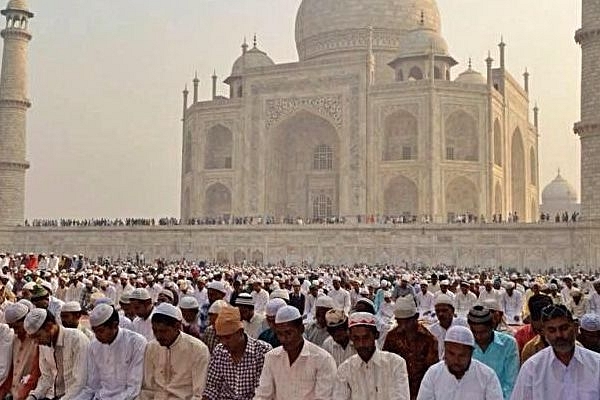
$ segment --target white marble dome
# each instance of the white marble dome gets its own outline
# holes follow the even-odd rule
[[[232,69],[231,76],[239,76],[243,75],[244,70],[247,69],[271,66],[275,64],[271,58],[264,52],[258,49],[255,44],[253,48],[247,51],[239,57],[234,63]]]
[[[570,203],[574,204],[577,203],[577,193],[574,188],[570,185],[568,181],[561,176],[559,170],[557,177],[550,183],[545,187],[542,193],[542,204],[555,203]]]
[[[455,80],[456,82],[470,84],[487,85],[487,80],[482,74],[475,70],[473,70],[471,65],[469,65],[468,69],[461,73]]]
[[[296,44],[300,61],[323,56],[342,54],[352,51],[364,51],[367,47],[369,35],[369,27],[373,27],[373,47],[375,52],[382,51],[390,51],[397,55],[402,37],[405,33],[423,26],[431,29],[436,32],[440,32],[441,26],[441,19],[435,0],[303,0],[298,11],[296,21]]]
[[[10,0],[7,6],[7,9],[20,10],[29,10],[28,5],[26,0]]]

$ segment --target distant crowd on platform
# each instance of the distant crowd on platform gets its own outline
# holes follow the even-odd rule
[[[597,273],[524,274],[474,267],[408,265],[287,265],[283,262],[272,265],[158,260],[147,263],[142,253],[121,262],[107,257],[94,261],[82,255],[0,253],[0,399],[27,400],[55,399],[84,400],[185,399],[208,400],[453,400],[466,398],[484,400],[600,399],[600,281]]]
[[[378,224],[382,225],[397,224],[432,224],[433,218],[429,215],[420,216],[409,214],[392,216],[384,215],[372,215],[368,216],[360,215],[351,217],[339,216],[333,216],[320,218],[288,217],[278,218],[271,216],[227,216],[192,218],[187,220],[187,225],[305,225],[344,224]],[[161,219],[147,218],[119,218],[111,219],[107,218],[89,219],[43,219],[25,220],[24,226],[43,227],[94,227],[175,226],[184,224],[180,219],[171,217],[159,218]],[[576,212],[562,212],[555,215],[553,220],[549,213],[541,213],[538,222],[543,223],[551,222],[560,223],[574,223],[580,221],[580,214]],[[463,213],[449,217],[447,222],[451,224],[484,224],[488,223],[484,215],[478,216],[471,213]],[[501,214],[493,214],[490,222],[495,224],[506,223],[512,224],[522,222],[516,211],[509,213],[506,218]]]

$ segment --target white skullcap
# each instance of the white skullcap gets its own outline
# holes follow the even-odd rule
[[[172,302],[174,299],[174,295],[172,291],[168,289],[162,289],[161,291],[160,289],[159,295],[163,295],[170,299]]]
[[[272,299],[278,298],[283,299],[289,301],[290,297],[289,296],[289,292],[285,289],[276,289],[274,290],[273,290],[269,297]]]
[[[506,289],[514,289],[515,287],[515,283],[513,282],[507,282],[505,285]]]
[[[210,281],[206,286],[207,290],[210,289],[216,290],[222,293],[226,294],[226,290],[224,284],[220,281]]]
[[[316,307],[331,308],[329,309],[335,308],[335,305],[333,299],[328,296],[325,295],[318,297],[316,301]]]
[[[266,306],[266,316],[272,317],[276,316],[278,310],[287,305],[285,301],[283,299],[279,298],[275,298],[270,300],[269,300]]]
[[[462,326],[452,326],[447,330],[444,342],[458,343],[472,347],[476,346],[475,345],[475,340],[473,334],[469,328]]]
[[[440,287],[441,286],[443,285],[448,286],[450,285],[450,281],[446,279],[439,282]]]
[[[27,290],[31,291],[35,288],[36,284],[35,282],[31,281],[32,282],[27,282],[22,288],[23,290]]]
[[[355,312],[349,315],[348,322],[348,327],[351,328],[355,326],[371,326],[376,327],[376,320],[374,315],[370,313],[366,312]]]
[[[217,300],[209,307],[208,312],[210,314],[219,314],[221,310],[224,306],[227,306],[227,302],[223,300]]]
[[[191,296],[185,296],[180,299],[179,304],[179,308],[182,309],[197,309],[199,308],[199,304],[196,298]]]
[[[130,304],[130,294],[129,292],[125,292],[120,296],[119,303],[126,304]]]
[[[40,285],[51,292],[53,291],[52,286],[49,282],[42,280],[40,283]]]
[[[24,328],[26,332],[30,335],[35,334],[41,328],[45,321],[47,316],[47,310],[40,308],[36,308],[28,313],[24,321]]]
[[[248,293],[240,293],[236,299],[235,300],[235,306],[243,306],[254,307],[254,300],[252,296]]]
[[[332,280],[332,281],[336,281],[341,282],[341,278],[338,276],[334,276]]]
[[[20,320],[26,316],[30,311],[28,307],[24,304],[19,302],[20,303],[15,303],[9,304],[5,310],[4,316],[6,324],[11,324],[16,322]]]
[[[301,284],[298,278],[296,278],[292,281],[291,285],[292,283],[292,286],[300,286]]]
[[[128,279],[129,277],[127,273],[123,272],[119,275],[120,280],[121,279]]]
[[[597,314],[593,313],[589,313],[582,316],[580,320],[580,328],[586,331],[595,332],[600,331],[600,316]]]
[[[175,319],[179,321],[183,320],[182,314],[180,309],[168,303],[162,303],[160,304],[154,308],[153,314],[159,314],[167,316]]]
[[[144,301],[152,299],[148,291],[144,288],[135,288],[129,295],[129,299],[132,300],[137,300]]]
[[[26,299],[22,299],[18,301],[18,303],[23,304],[28,307],[29,311],[30,311],[36,308],[35,306],[30,300]]]
[[[282,307],[277,311],[275,319],[275,323],[278,324],[285,323],[297,320],[302,318],[301,314],[297,308],[293,306],[286,306],[288,305]]]
[[[71,302],[66,302],[63,306],[62,305],[61,312],[81,312],[81,306],[79,302],[75,301],[69,301]]]
[[[89,316],[89,320],[91,327],[96,327],[101,325],[108,321],[114,312],[114,308],[110,305],[106,304],[100,304],[94,307]]]
[[[435,305],[444,304],[451,305],[453,308],[454,306],[454,301],[449,295],[441,293],[439,293],[435,298]]]

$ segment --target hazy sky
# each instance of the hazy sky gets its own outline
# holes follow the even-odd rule
[[[215,68],[220,81],[226,78],[233,62],[239,56],[242,39],[257,33],[259,44],[276,62],[295,61],[294,22],[299,0],[30,0],[30,8],[36,14],[30,25],[34,38],[30,46],[30,95],[33,105],[28,114],[28,160],[32,163],[27,175],[26,214],[27,218],[58,217],[176,216],[179,212],[181,155],[181,92],[186,82],[190,86],[195,70],[201,79],[200,98],[207,99],[210,93],[210,76]],[[461,63],[454,69],[453,77],[465,69],[468,58],[472,56],[474,68],[484,73],[488,48],[497,61],[497,44],[502,33],[507,44],[507,68],[520,82],[526,66],[531,74],[531,99],[540,106],[540,178],[543,186],[555,177],[557,168],[579,189],[579,140],[572,132],[573,123],[579,120],[580,50],[573,40],[575,30],[580,27],[580,0],[438,0],[444,33],[452,55]],[[225,85],[221,84],[218,91],[227,93]]]

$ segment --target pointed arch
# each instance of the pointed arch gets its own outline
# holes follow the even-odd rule
[[[419,127],[417,118],[412,114],[404,110],[399,110],[392,113],[385,118],[384,125],[384,133],[382,149],[382,157],[384,161],[411,160],[416,160],[418,156]]]
[[[228,187],[227,187],[221,183],[214,183],[207,188],[205,195],[204,209],[206,217],[222,217],[231,215],[232,203],[232,197],[231,192]]]
[[[398,176],[389,181],[384,192],[384,214],[388,216],[395,216],[408,215],[413,216],[418,215],[418,189],[416,184],[411,180],[403,176]]]
[[[503,147],[502,132],[499,120],[497,118],[494,123],[494,132],[493,130],[494,138],[494,163],[499,166],[503,166],[502,156],[503,158]]]
[[[422,80],[423,78],[423,73],[421,69],[419,67],[415,66],[410,69],[408,79],[409,81],[414,80]]]
[[[529,154],[530,160],[530,184],[536,186],[538,181],[538,167],[536,154],[535,150],[533,146],[532,147],[531,145]]]
[[[526,213],[526,185],[525,154],[522,136],[520,129],[516,128],[512,136],[511,143],[511,161],[512,211],[513,213],[517,213],[519,220],[523,221]]]
[[[460,110],[452,113],[445,121],[445,133],[446,155],[446,160],[469,161],[479,161],[479,137],[477,131],[477,124],[475,119],[469,114],[464,111]]]
[[[503,214],[503,193],[502,188],[499,181],[495,184],[494,193],[494,214]]]
[[[204,157],[204,169],[232,169],[233,145],[233,135],[230,129],[220,124],[212,127],[207,131],[206,137]]]
[[[449,217],[459,215],[468,214],[479,215],[479,192],[475,183],[464,177],[457,177],[451,181],[446,187],[445,199],[446,207],[446,212]]]

